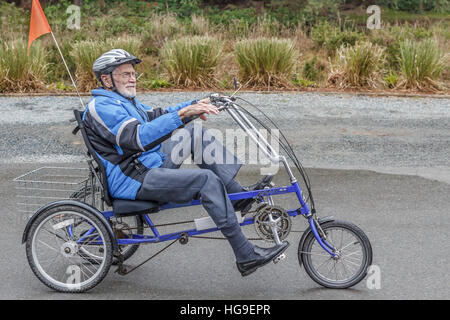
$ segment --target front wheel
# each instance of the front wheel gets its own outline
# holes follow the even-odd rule
[[[312,231],[309,229],[304,240],[300,242],[298,250],[298,256],[300,264],[304,264],[306,273],[317,283],[328,288],[347,288],[355,285],[361,281],[366,276],[368,267],[372,264],[372,249],[369,240],[362,230],[353,224],[343,221],[337,220],[323,223],[320,226],[323,232],[322,238],[334,248],[335,257],[333,257],[322,248],[315,237]]]

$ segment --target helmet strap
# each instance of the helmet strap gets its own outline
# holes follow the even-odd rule
[[[111,90],[117,93],[118,93],[116,86],[114,81],[112,72],[110,72],[110,76],[112,84],[112,88],[110,88]]]

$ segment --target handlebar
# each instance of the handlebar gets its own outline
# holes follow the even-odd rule
[[[231,103],[237,99],[233,98],[235,97],[223,96],[218,95],[220,94],[214,93],[209,96],[211,104],[216,106],[217,108],[218,106],[219,111],[221,111],[225,109],[229,103]]]
[[[228,106],[228,104],[233,102],[234,100],[235,102],[235,98],[227,96],[221,96],[217,93],[212,93],[209,97],[210,99],[210,103],[218,108],[219,112],[225,110]],[[199,118],[202,114],[200,114],[188,118],[186,121],[182,121],[186,124],[189,123]]]

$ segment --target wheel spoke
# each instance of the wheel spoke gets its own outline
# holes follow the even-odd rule
[[[359,243],[355,243],[355,241],[353,241],[349,243],[343,247],[342,247],[338,250],[343,251],[344,250],[351,245],[355,245]]]
[[[359,264],[354,262],[346,259],[347,258],[341,257],[341,259],[349,263],[359,267],[361,265]]]
[[[44,242],[41,240],[39,240],[39,243],[41,243],[45,246],[52,250],[53,251],[58,253],[60,252],[56,249],[52,247],[48,244]]]
[[[357,262],[361,261],[361,257],[356,257],[347,255],[343,255],[340,257],[347,259],[353,259],[353,261]]]
[[[313,255],[327,257],[331,257],[331,255],[327,253],[326,254],[320,253],[315,253],[303,251],[299,251],[299,253],[310,255]]]

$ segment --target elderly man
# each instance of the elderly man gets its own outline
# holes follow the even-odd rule
[[[234,163],[227,164],[223,161],[217,161],[211,164],[199,163],[199,169],[180,169],[180,163],[171,160],[170,154],[177,142],[167,139],[173,131],[185,124],[190,117],[198,116],[204,121],[208,115],[218,115],[218,109],[207,99],[188,101],[175,106],[163,109],[150,107],[142,104],[136,99],[136,73],[134,68],[141,60],[121,49],[113,49],[103,54],[94,62],[93,71],[103,86],[92,91],[93,96],[86,109],[83,116],[89,139],[102,162],[106,170],[109,191],[112,198],[184,203],[200,197],[203,206],[222,233],[230,243],[236,258],[237,267],[243,276],[250,274],[282,253],[288,246],[288,242],[269,248],[260,248],[251,244],[242,232],[234,211],[247,210],[255,199],[244,199],[232,204],[227,194],[246,191],[234,178],[242,164],[231,154]],[[195,133],[192,125],[185,125],[191,136],[191,153],[184,158],[193,154],[194,144],[199,142],[203,149],[210,143],[220,144],[213,140],[205,142],[201,136],[205,131],[201,131],[200,137],[194,137]],[[262,189],[268,184],[270,179],[265,179],[253,186],[253,190]],[[214,145],[223,149],[224,159],[230,159],[230,153],[221,145]]]

